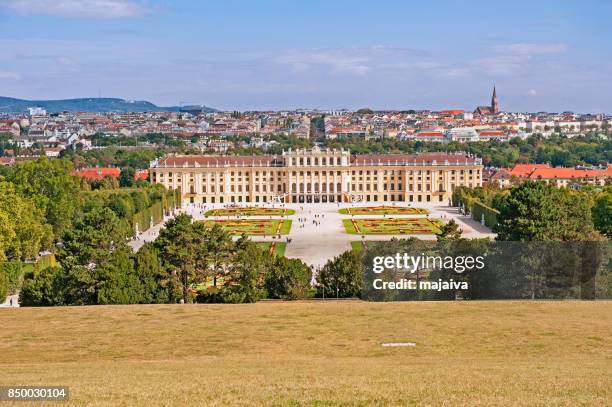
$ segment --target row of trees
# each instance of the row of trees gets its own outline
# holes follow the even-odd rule
[[[72,167],[70,161],[63,159],[49,159],[45,157],[37,160],[24,162],[10,168],[4,167],[0,169],[0,275],[6,264],[35,260],[40,252],[47,251],[55,252],[58,246],[66,244],[65,239],[72,234],[80,233],[79,229],[90,214],[100,213],[104,209],[110,212],[116,217],[121,234],[115,238],[124,241],[133,233],[135,214],[155,205],[174,202],[173,196],[168,197],[169,192],[161,185],[152,186],[145,182],[138,187],[119,189],[115,182],[101,185],[94,185],[90,182],[71,175]],[[143,224],[139,225],[141,230],[148,227],[149,219]],[[12,286],[7,288],[12,293],[16,287]],[[7,278],[0,278],[3,282]]]
[[[594,135],[590,135],[570,138],[558,135],[544,138],[536,134],[525,139],[513,138],[509,142],[495,141],[461,143],[457,142],[446,143],[411,141],[401,141],[394,139],[378,139],[366,140],[362,138],[350,138],[325,141],[327,146],[337,148],[348,148],[354,153],[360,154],[371,153],[407,153],[449,151],[465,151],[483,158],[483,164],[499,167],[510,167],[519,163],[550,163],[554,166],[595,165],[606,164],[612,161],[612,140],[609,136],[604,138]]]
[[[475,200],[496,211],[496,223],[493,230],[498,233],[498,240],[509,241],[527,241],[548,240],[575,241],[579,240],[588,241],[599,240],[603,237],[612,238],[612,185],[602,187],[590,186],[579,189],[559,188],[544,182],[525,181],[510,189],[501,189],[494,184],[470,189],[461,187],[455,191],[455,195],[463,196],[464,200]]]
[[[27,273],[24,280],[20,301],[23,306],[106,304],[199,302],[253,302],[263,298],[294,299],[311,297],[314,293],[310,286],[311,272],[308,266],[298,260],[269,256],[255,244],[243,238],[235,242],[219,227],[208,229],[188,215],[179,215],[168,223],[154,243],[147,243],[135,254],[126,244],[120,219],[108,208],[92,210],[62,236],[62,245],[58,253],[59,266]]]

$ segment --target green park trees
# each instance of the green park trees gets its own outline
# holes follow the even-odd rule
[[[527,181],[511,189],[509,194],[496,201],[496,207],[500,212],[498,216],[498,224],[494,229],[498,234],[497,240],[508,241],[538,241],[557,240],[561,241],[588,240],[596,239],[596,235],[591,218],[591,205],[589,197],[585,194],[566,189],[560,189],[542,182]]]
[[[30,258],[38,254],[40,250],[49,246],[51,241],[51,229],[45,224],[42,212],[33,202],[20,195],[13,184],[6,182],[0,181],[0,262],[10,258]]]
[[[70,226],[75,214],[79,210],[80,200],[80,193],[79,182],[70,173],[72,167],[69,161],[63,160],[51,160],[45,157],[34,161],[25,162],[19,165],[7,176],[7,180],[12,183],[20,194],[29,198],[44,215],[47,223],[52,226],[54,232],[58,235]]]
[[[605,191],[597,194],[592,211],[593,222],[596,229],[601,233],[609,238],[612,238],[612,188],[608,186]]]
[[[360,253],[353,251],[347,251],[331,260],[326,263],[317,276],[317,295],[321,297],[332,297],[347,298],[360,296],[363,283],[363,265]]]

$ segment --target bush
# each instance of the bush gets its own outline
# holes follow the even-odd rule
[[[67,299],[67,292],[70,285],[67,284],[66,277],[63,271],[60,267],[51,267],[36,271],[30,271],[25,274],[19,301],[21,306],[46,306],[65,305],[71,303]]]
[[[314,291],[310,284],[312,273],[309,267],[299,259],[290,259],[283,257],[276,257],[273,263],[265,278],[265,286],[267,293],[267,298],[278,299],[291,299],[289,300],[309,298],[314,295]]]

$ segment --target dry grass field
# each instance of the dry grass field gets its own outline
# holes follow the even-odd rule
[[[71,401],[63,405],[119,406],[303,406],[604,406],[612,404],[612,302],[452,302],[374,303],[345,301],[337,302],[273,302],[250,305],[178,305],[0,309],[0,384],[70,385]],[[385,342],[416,342],[416,347],[381,347]]]

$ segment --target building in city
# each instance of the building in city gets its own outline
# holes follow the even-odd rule
[[[491,105],[489,106],[480,106],[476,108],[476,113],[483,115],[490,115],[499,113],[499,105],[496,94],[496,89],[494,85],[491,101]]]
[[[284,151],[281,155],[255,156],[170,155],[152,162],[149,170],[151,182],[162,184],[169,189],[180,189],[184,202],[197,203],[313,203],[336,202],[447,202],[456,186],[478,187],[482,185],[482,159],[463,153],[392,154],[382,155],[352,155],[348,150],[322,149],[316,147],[310,150],[304,149]]]

